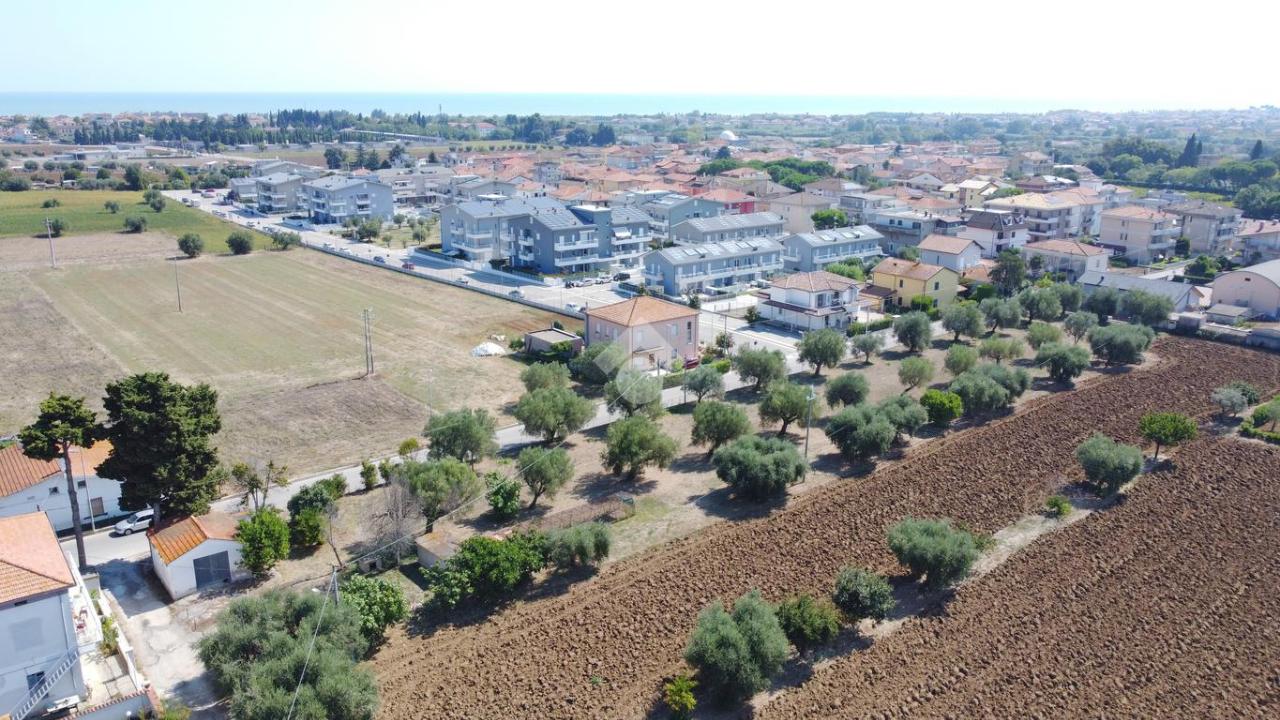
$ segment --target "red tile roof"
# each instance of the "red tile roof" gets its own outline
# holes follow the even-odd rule
[[[61,468],[60,462],[38,460],[27,457],[18,443],[14,443],[0,450],[0,497],[7,496],[27,489],[60,472]]]
[[[74,586],[73,575],[45,512],[34,512],[0,519],[0,603],[7,603]]]
[[[624,326],[631,327],[680,318],[698,314],[698,311],[687,306],[666,301],[646,295],[598,308],[589,308],[585,312],[589,316]]]
[[[162,527],[153,527],[147,530],[147,537],[167,565],[209,539],[234,540],[236,535],[238,521],[236,517],[220,513],[210,513],[202,516],[191,516],[179,519]]]

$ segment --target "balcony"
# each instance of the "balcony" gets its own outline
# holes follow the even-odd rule
[[[592,239],[590,240],[580,240],[570,243],[558,243],[554,245],[554,250],[594,249],[599,247],[599,239]]]
[[[642,248],[630,251],[622,250],[615,250],[611,255],[611,259],[617,260],[638,258],[644,256],[648,251]]]
[[[1181,228],[1176,226],[1172,227],[1152,229],[1151,234],[1152,238],[1162,237],[1179,236],[1181,233]]]
[[[579,255],[559,256],[554,259],[554,265],[558,267],[562,267],[574,265],[599,262],[601,259],[598,254],[591,254],[589,255]]]

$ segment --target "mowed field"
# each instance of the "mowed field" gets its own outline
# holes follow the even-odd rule
[[[148,231],[170,235],[175,239],[185,233],[195,233],[201,235],[208,253],[226,253],[225,238],[237,227],[208,213],[189,208],[169,198],[162,212],[156,213],[142,201],[142,192],[51,190],[0,193],[0,238],[45,236],[45,218],[60,218],[69,225],[64,235],[111,234],[127,237],[123,230],[125,216],[145,217]],[[270,238],[260,233],[249,231],[255,240],[255,248],[269,248]],[[103,207],[108,200],[118,202],[121,210],[113,215]],[[49,199],[56,199],[61,206],[43,209],[42,204]]]
[[[399,441],[419,433],[428,414],[461,407],[483,407],[501,415],[522,389],[518,376],[523,366],[511,358],[473,358],[469,350],[493,334],[511,335],[549,325],[557,316],[464,290],[415,279],[307,251],[187,259],[176,263],[184,310],[178,313],[174,263],[154,260],[110,265],[75,265],[53,270],[0,273],[0,332],[6,339],[3,355],[4,393],[0,398],[0,432],[11,432],[32,418],[37,402],[51,390],[84,393],[98,403],[103,383],[127,372],[163,369],[184,382],[209,382],[219,393],[224,426],[218,443],[226,460],[284,461],[295,472],[327,469],[381,451],[391,452]],[[372,308],[376,376],[365,379],[361,310]]]
[[[908,451],[903,459],[879,463],[872,474],[829,483],[763,518],[715,524],[685,538],[606,566],[598,575],[557,592],[507,606],[480,623],[393,631],[373,661],[382,691],[381,718],[632,718],[650,716],[664,679],[684,669],[681,654],[700,610],[714,599],[729,600],[754,587],[772,602],[802,592],[826,594],[839,567],[858,564],[906,581],[884,540],[886,529],[905,517],[948,517],[988,534],[1043,508],[1046,497],[1082,476],[1074,459],[1075,447],[1096,430],[1135,443],[1140,416],[1157,410],[1180,411],[1206,420],[1212,412],[1211,391],[1228,380],[1243,379],[1271,392],[1280,386],[1280,356],[1181,338],[1163,338],[1152,350],[1159,360],[1141,369],[1108,372],[1077,387],[1033,400],[1012,415],[958,432]],[[1125,677],[1108,685],[1103,677],[1087,698],[1117,708],[1138,682],[1157,676],[1163,657],[1174,658],[1191,684],[1182,691],[1206,696],[1219,690],[1213,680],[1195,676],[1196,656],[1177,636],[1203,612],[1253,625],[1267,612],[1245,596],[1222,594],[1220,602],[1207,601],[1196,588],[1203,569],[1181,574],[1174,583],[1156,583],[1161,562],[1179,562],[1180,554],[1137,539],[1094,546],[1064,569],[1050,557],[1035,567],[1054,585],[1040,585],[1027,600],[1021,583],[1011,582],[973,608],[974,618],[998,602],[1016,603],[1028,616],[1011,637],[1026,647],[978,689],[997,694],[1016,681],[1021,702],[1006,712],[987,712],[984,705],[949,704],[923,717],[995,717],[1053,715],[1037,694],[1072,686],[1021,670],[1027,662],[1046,672],[1058,662],[1103,673],[1116,648],[1142,632],[1158,639],[1126,650]],[[1227,583],[1274,593],[1278,528],[1269,513],[1276,495],[1266,496],[1257,518],[1216,500],[1217,485],[1210,476],[1197,492],[1215,496],[1189,537],[1202,539],[1196,569],[1215,553],[1210,527],[1243,544],[1253,532],[1261,535],[1241,552],[1222,550],[1232,567]],[[778,710],[783,717],[906,717],[926,697],[912,684],[866,705],[854,705],[836,682]],[[1212,672],[1236,678],[1232,686],[1257,689],[1255,659],[1275,658],[1255,645],[1269,640],[1259,635],[1253,647],[1231,659],[1219,654]],[[1171,533],[1190,526],[1197,503],[1156,503],[1135,514]],[[1076,603],[1077,616],[1058,615],[1038,625],[1035,607],[1080,590],[1076,577],[1097,587],[1097,603]],[[1079,576],[1109,554],[1115,563],[1136,551],[1151,559],[1128,566],[1123,597],[1105,591],[1106,574]],[[955,653],[933,657],[937,686],[983,670]],[[899,671],[900,657],[867,670],[854,666],[863,688]],[[1000,653],[999,639],[979,632],[953,641],[956,647],[991,645],[982,657]],[[946,624],[934,624],[916,635],[913,647],[939,643]],[[1064,642],[1083,623],[1096,622],[1092,643]],[[1265,497],[1256,492],[1262,474],[1249,473],[1241,502]],[[1206,701],[1203,713],[1150,713],[1155,716],[1222,716]],[[1100,713],[1076,703],[1068,716],[1091,717]],[[1270,547],[1269,553],[1248,557],[1260,547]],[[1140,482],[1162,483],[1159,473]],[[842,701],[859,710],[840,712]],[[1178,454],[1204,452],[1195,445]],[[1236,461],[1223,459],[1228,473]]]

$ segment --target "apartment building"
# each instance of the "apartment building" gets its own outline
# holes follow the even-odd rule
[[[1034,258],[1040,258],[1041,268],[1045,273],[1056,273],[1064,275],[1068,282],[1074,282],[1087,272],[1106,272],[1111,251],[1103,247],[1072,240],[1051,239],[1038,241],[1026,244],[1021,251],[1029,263]]]
[[[844,211],[852,223],[859,224],[866,222],[866,216],[873,211],[903,206],[901,200],[895,197],[876,193],[857,192],[844,195],[839,200],[839,209]]]
[[[601,206],[585,205],[569,207],[552,205],[536,208],[531,212],[510,219],[509,226],[516,245],[511,261],[514,266],[531,269],[546,274],[573,274],[602,272],[614,265],[634,268],[647,250],[651,239],[648,216],[635,208],[623,207],[613,209]]]
[[[674,242],[684,244],[697,244],[733,240],[759,238],[780,238],[784,233],[784,223],[781,217],[772,212],[759,212],[750,214],[732,215],[719,215],[711,217],[693,218],[677,224],[671,227],[669,239]]]
[[[1149,263],[1160,257],[1172,256],[1181,229],[1177,215],[1146,207],[1132,205],[1107,210],[1102,213],[1102,227],[1099,236],[1099,243],[1114,250],[1136,262]]]
[[[1188,238],[1191,252],[1197,254],[1223,255],[1231,252],[1243,215],[1239,209],[1200,200],[1170,205],[1164,208],[1165,212],[1178,216],[1180,223],[1182,237]]]
[[[1029,239],[1026,221],[1022,215],[1013,211],[987,208],[973,211],[964,224],[957,232],[957,237],[973,240],[979,245],[983,257],[994,258],[1005,249],[1019,249],[1026,245]]]
[[[348,177],[337,175],[332,175],[304,182],[301,186],[301,206],[307,210],[313,223],[320,224],[341,224],[350,219],[360,221],[372,219],[386,221],[391,219],[395,211],[395,197],[393,189],[390,185],[363,177]]]
[[[734,240],[675,246],[649,252],[643,257],[645,283],[669,296],[679,296],[695,291],[707,291],[735,289],[769,278],[783,270],[783,246],[779,241],[762,237],[745,240]]]
[[[545,198],[514,198],[465,201],[446,205],[440,209],[440,226],[443,251],[474,261],[486,262],[492,260],[509,258],[513,253],[516,239],[511,226],[513,221],[543,209],[563,209],[563,205],[555,199]]]
[[[952,215],[941,215],[933,212],[897,207],[869,212],[866,217],[867,224],[883,235],[882,247],[887,254],[896,254],[905,247],[916,247],[926,237],[932,234],[955,235],[965,223],[960,217]]]
[[[856,226],[792,234],[783,238],[785,269],[789,271],[811,272],[823,269],[830,264],[855,260],[866,263],[884,254],[880,244],[884,237],[869,225]]]
[[[811,232],[815,229],[811,216],[818,211],[833,209],[839,206],[839,198],[804,192],[774,198],[768,202],[768,209],[782,218],[785,231],[793,233]]]
[[[420,172],[407,172],[396,170],[381,170],[376,173],[379,182],[391,186],[394,204],[418,207],[436,205],[443,198],[442,185],[447,185],[447,177],[443,180],[436,174]]]
[[[1266,261],[1280,259],[1280,221],[1274,220],[1258,220],[1251,219],[1242,221],[1236,237],[1240,240],[1240,249],[1246,261],[1253,263],[1261,263]]]
[[[717,217],[721,212],[722,206],[718,203],[698,197],[674,193],[652,193],[648,199],[641,196],[640,209],[650,216],[653,233],[661,240],[669,239],[671,228],[690,219]]]
[[[1028,238],[1032,241],[1046,239],[1068,239],[1087,233],[1082,226],[1083,222],[1083,212],[1077,199],[1067,197],[1060,193],[1026,193],[1019,195],[986,201],[986,208],[1011,212],[1022,216],[1026,225]]]
[[[301,208],[300,193],[304,179],[301,175],[276,172],[256,178],[256,207],[261,212],[269,214],[284,214],[296,212]]]
[[[756,198],[733,188],[721,187],[723,188],[714,188],[698,196],[700,199],[720,204],[720,214],[747,214],[756,212]]]

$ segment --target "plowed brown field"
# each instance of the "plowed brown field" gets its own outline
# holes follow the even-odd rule
[[[382,690],[382,718],[623,718],[643,716],[653,705],[662,678],[679,668],[681,652],[700,608],[713,599],[733,597],[755,586],[771,599],[802,591],[824,591],[840,565],[853,562],[888,572],[900,572],[883,541],[885,528],[905,516],[949,516],[983,531],[994,531],[1039,506],[1061,478],[1075,473],[1074,447],[1096,429],[1135,442],[1137,418],[1152,410],[1174,410],[1207,416],[1211,389],[1233,379],[1244,379],[1271,390],[1280,387],[1280,356],[1192,340],[1168,338],[1154,348],[1162,361],[1147,369],[1100,378],[1075,391],[1056,394],[1031,403],[1014,416],[930,443],[868,477],[842,482],[801,496],[785,509],[758,520],[718,524],[692,536],[611,566],[594,580],[571,587],[561,595],[517,604],[479,625],[439,630],[423,638],[396,632],[374,661]],[[1070,628],[1052,627],[1047,632],[1069,632]],[[1095,664],[1109,653],[1100,647]]]
[[[801,687],[773,701],[757,716],[774,720],[809,718],[910,718],[1067,717],[1256,718],[1280,716],[1280,468],[1280,448],[1236,440],[1207,438],[1179,450],[1175,466],[1144,477],[1124,503],[1041,539],[980,580],[960,587],[942,617],[915,619],[869,649],[838,661]]]

